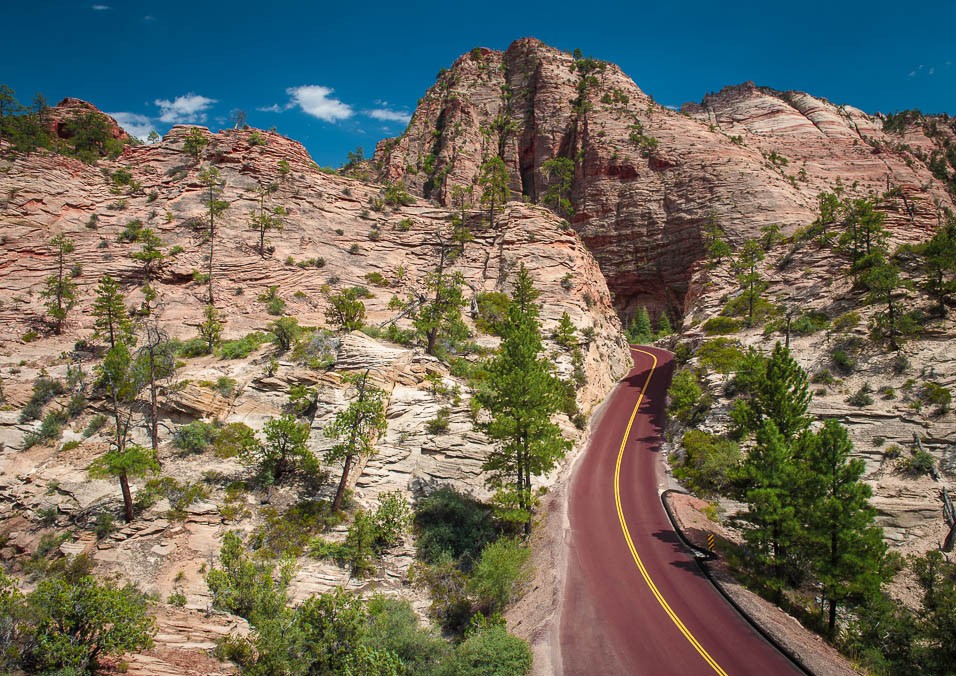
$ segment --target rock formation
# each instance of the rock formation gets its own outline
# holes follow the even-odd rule
[[[490,156],[501,155],[510,173],[512,197],[541,204],[558,178],[548,173],[546,162],[559,157],[573,160],[574,174],[570,196],[575,212],[568,219],[598,260],[622,316],[630,316],[638,305],[648,305],[654,315],[668,307],[675,316],[683,315],[691,265],[703,255],[702,230],[711,221],[720,225],[734,245],[757,235],[762,226],[778,223],[786,234],[814,220],[818,192],[836,189],[839,177],[848,195],[893,192],[886,200],[890,226],[901,239],[920,237],[936,224],[941,206],[953,207],[952,197],[926,167],[929,155],[941,145],[918,127],[908,129],[905,139],[883,132],[881,119],[798,92],[776,92],[746,84],[724,90],[678,112],[660,106],[614,65],[558,51],[533,39],[521,39],[502,53],[478,48],[458,59],[424,95],[404,135],[379,143],[376,153],[385,180],[404,181],[411,191],[448,206],[455,186],[475,189],[481,163]]]

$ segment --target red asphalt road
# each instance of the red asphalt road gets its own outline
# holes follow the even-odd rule
[[[663,470],[659,455],[666,393],[674,369],[670,352],[644,347],[632,350],[635,367],[615,390],[596,428],[589,447],[572,477],[569,511],[571,528],[570,554],[560,630],[563,676],[619,674],[738,676],[752,674],[767,676],[803,673],[747,623],[704,576],[675,533],[658,496]],[[645,571],[674,616],[667,612],[645,578],[626,539],[622,518]],[[621,455],[619,480],[620,514],[615,497],[615,468]],[[627,428],[641,391],[644,397],[629,433]],[[680,630],[674,617],[684,626],[689,637]],[[625,433],[628,437],[621,454]]]

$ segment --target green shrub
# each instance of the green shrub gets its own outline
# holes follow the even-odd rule
[[[173,446],[186,454],[196,454],[204,452],[212,446],[217,436],[217,427],[215,423],[208,423],[200,420],[196,420],[177,429],[173,436]]]
[[[833,365],[842,375],[850,375],[856,368],[856,360],[845,350],[841,348],[836,348],[831,353],[831,357]]]
[[[818,311],[807,311],[791,321],[791,334],[796,335],[809,335],[827,329],[829,325],[829,320],[826,314]]]
[[[442,487],[417,502],[414,511],[414,522],[418,558],[430,564],[438,563],[444,555],[452,557],[464,571],[469,570],[487,544],[497,538],[500,530],[493,517],[493,509],[487,505],[450,487]]]
[[[188,358],[191,358],[210,354],[208,342],[202,338],[198,337],[184,341],[173,341],[173,347],[177,355]]]
[[[364,277],[366,281],[375,286],[382,287],[386,287],[390,286],[390,281],[380,273],[376,271],[374,272],[366,273]]]
[[[952,394],[949,389],[935,382],[925,382],[919,390],[919,397],[925,404],[936,406],[935,415],[942,415],[949,411],[952,400]]]
[[[705,342],[699,348],[697,353],[702,365],[719,373],[727,374],[737,371],[745,356],[738,341],[726,338],[716,338]]]
[[[43,407],[55,397],[65,392],[64,384],[55,379],[45,375],[40,375],[34,382],[31,398],[22,410],[19,419],[21,423],[39,419],[42,413]]]
[[[187,599],[184,593],[177,590],[169,595],[167,601],[168,604],[179,608],[185,607]]]
[[[704,497],[709,497],[720,494],[730,483],[733,470],[739,463],[741,456],[739,445],[731,440],[699,430],[692,429],[685,432],[682,441],[684,452],[683,458],[674,466],[674,475],[684,483],[691,491]]]
[[[698,415],[709,407],[709,402],[698,382],[695,373],[689,369],[683,369],[676,372],[667,393],[667,410],[670,415],[683,424],[692,424]]]
[[[524,675],[530,672],[532,664],[532,654],[527,642],[508,633],[503,625],[491,625],[479,632],[471,633],[466,640],[457,646],[453,655],[439,672],[444,676],[481,676],[490,674],[514,676]]]
[[[114,527],[115,518],[110,512],[98,512],[95,518],[94,531],[98,539],[102,539],[111,533]]]
[[[90,437],[102,428],[107,421],[107,417],[103,414],[95,414],[90,420],[82,433],[84,437]]]
[[[447,433],[449,428],[451,410],[447,407],[442,407],[437,413],[435,417],[425,423],[426,431],[431,435],[438,435]]]
[[[224,360],[243,359],[247,357],[268,340],[266,334],[259,332],[253,332],[237,340],[225,341],[219,347],[218,352],[219,358]]]
[[[529,548],[512,539],[503,538],[488,544],[482,551],[479,559],[471,571],[466,588],[475,599],[480,609],[489,615],[501,612],[516,596],[522,587],[530,578],[532,572],[527,564],[531,553]]]
[[[159,496],[167,499],[170,505],[170,510],[166,516],[173,519],[181,519],[185,517],[185,509],[193,503],[208,499],[208,490],[202,482],[184,483],[172,477],[161,477],[148,480],[137,496],[137,502],[143,504],[154,503]]]
[[[898,462],[897,469],[904,474],[916,477],[926,475],[932,475],[936,470],[936,462],[932,455],[924,450],[918,450],[908,458],[903,459]]]
[[[731,317],[721,316],[717,316],[706,320],[702,326],[702,329],[706,335],[718,335],[736,333],[740,330],[742,325],[740,321]]]
[[[342,516],[332,512],[330,502],[323,500],[303,500],[293,505],[282,513],[270,506],[262,510],[263,523],[255,529],[249,538],[248,545],[251,550],[269,558],[292,557],[302,556],[311,538],[327,528],[338,524]]]
[[[62,424],[64,421],[61,413],[57,412],[50,412],[44,417],[38,430],[26,433],[23,438],[23,448],[28,449],[37,444],[51,441],[60,437],[62,430]]]
[[[492,335],[501,335],[500,331],[507,319],[507,314],[510,303],[510,296],[504,293],[487,291],[478,293],[476,300],[479,315],[475,318],[475,326],[478,331]]]
[[[872,390],[868,383],[864,383],[856,392],[848,397],[846,401],[850,404],[857,407],[863,407],[872,405],[874,401],[871,394]]]
[[[270,285],[267,290],[258,296],[258,300],[266,305],[267,311],[270,315],[281,316],[285,309],[285,301],[278,296],[278,285]]]
[[[810,383],[816,384],[833,385],[836,381],[829,369],[823,368],[814,372],[810,379]]]
[[[858,311],[850,311],[835,318],[832,323],[833,330],[839,332],[846,332],[860,324],[861,317]]]

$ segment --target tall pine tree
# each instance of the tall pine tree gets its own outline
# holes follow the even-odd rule
[[[749,524],[743,535],[751,548],[758,566],[764,569],[768,583],[779,603],[786,580],[786,564],[801,531],[794,498],[794,491],[797,472],[790,446],[772,419],[765,419],[758,430],[755,445],[748,454],[741,468],[741,478],[746,487],[743,496],[748,506],[745,517]]]
[[[553,374],[550,362],[542,356],[543,346],[540,331],[538,296],[527,269],[522,265],[518,271],[498,354],[488,364],[488,386],[476,394],[481,407],[489,412],[491,418],[480,425],[481,430],[497,444],[483,465],[483,470],[490,474],[487,484],[496,491],[495,498],[500,514],[507,520],[523,525],[525,534],[530,534],[534,496],[532,490],[532,478],[550,471],[569,449],[570,443],[564,439],[558,426],[551,421],[552,415],[560,410],[562,385]]]
[[[133,324],[129,317],[124,301],[124,295],[120,292],[118,282],[108,274],[104,274],[99,280],[93,305],[94,325],[95,329],[94,338],[100,338],[104,337],[108,339],[110,348],[114,348],[118,341],[122,341],[130,345],[134,343]]]
[[[852,445],[845,427],[831,418],[816,434],[807,434],[799,445],[802,469],[799,495],[805,507],[806,537],[806,553],[812,569],[822,588],[822,598],[827,607],[827,625],[830,638],[835,636],[837,610],[839,606],[870,599],[879,592],[881,563],[886,550],[882,530],[874,524],[875,512],[868,501],[873,491],[861,480],[865,463],[859,458],[851,459]]]

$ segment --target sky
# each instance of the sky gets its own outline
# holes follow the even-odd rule
[[[52,104],[69,95],[86,100],[116,117],[129,132],[145,137],[152,128],[163,134],[175,123],[201,124],[214,130],[231,127],[231,112],[242,109],[250,126],[275,130],[303,143],[319,165],[339,167],[359,145],[370,156],[378,140],[401,134],[418,100],[434,82],[437,72],[477,45],[502,50],[519,37],[535,37],[555,47],[615,63],[660,104],[676,106],[746,80],[781,90],[800,90],[870,112],[895,112],[910,108],[956,115],[956,4],[953,0],[912,2],[878,0],[787,3],[683,0],[679,2],[501,2],[494,0],[475,2],[347,2],[220,0],[3,0],[1,83],[11,86],[24,104],[40,91]]]

